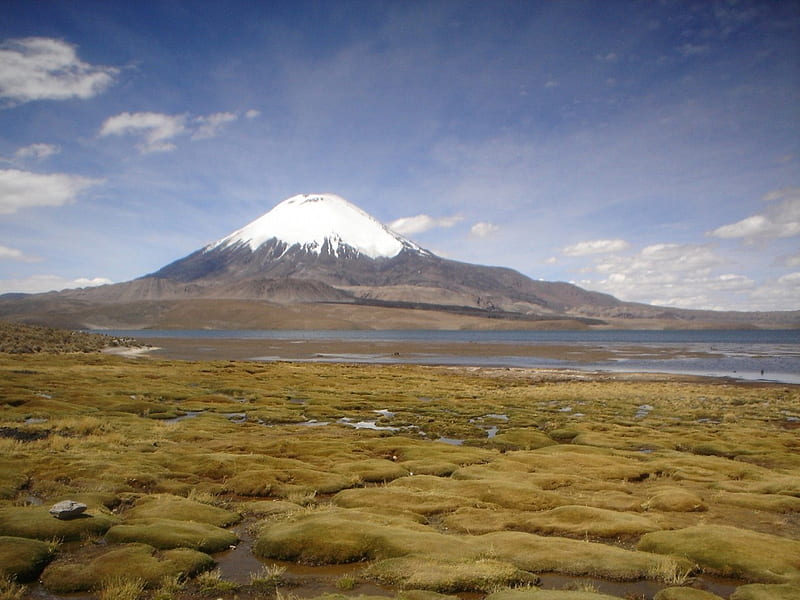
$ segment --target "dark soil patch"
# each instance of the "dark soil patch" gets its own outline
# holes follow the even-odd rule
[[[20,429],[12,427],[0,427],[0,438],[14,439],[15,440],[25,442],[29,442],[47,438],[50,434],[50,430],[37,430],[33,431]]]

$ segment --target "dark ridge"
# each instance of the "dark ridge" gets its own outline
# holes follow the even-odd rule
[[[531,315],[492,308],[484,309],[474,307],[436,304],[417,302],[409,302],[362,298],[353,299],[352,304],[377,307],[428,310],[470,316],[498,319],[539,322],[544,321],[574,321],[589,325],[603,325],[607,323],[599,319],[569,316],[549,315]],[[339,302],[327,302],[327,304],[342,304]]]

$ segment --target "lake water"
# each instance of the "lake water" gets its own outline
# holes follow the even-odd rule
[[[411,343],[423,348],[428,344],[446,345],[447,351],[404,353],[398,356],[391,353],[317,354],[307,360],[330,361],[464,365],[537,368],[564,368],[598,371],[657,372],[730,377],[741,379],[800,383],[800,330],[698,330],[651,331],[629,330],[550,331],[514,331],[360,330],[113,330],[99,333],[135,337],[139,339],[166,338],[188,340],[257,340],[305,343],[331,341],[371,343]],[[518,349],[533,347],[568,346],[577,349],[601,349],[612,357],[599,361],[572,360],[568,357],[533,356]],[[480,356],[481,344],[508,346],[508,354],[493,351],[490,355]],[[256,360],[282,360],[283,356],[252,356]],[[459,352],[459,348],[470,348],[468,353]]]

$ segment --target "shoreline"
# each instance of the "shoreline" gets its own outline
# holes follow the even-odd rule
[[[517,369],[546,372],[573,373],[598,378],[619,378],[635,374],[640,378],[702,378],[766,384],[800,385],[800,374],[731,370],[701,371],[675,367],[699,360],[707,363],[724,360],[726,354],[712,349],[702,350],[691,344],[650,344],[585,342],[573,344],[551,342],[523,343],[496,342],[488,343],[442,341],[438,342],[369,340],[194,338],[147,337],[148,347],[110,349],[110,353],[132,358],[151,357],[157,359],[198,361],[223,360],[262,362],[280,361],[359,364],[440,366],[448,368]]]

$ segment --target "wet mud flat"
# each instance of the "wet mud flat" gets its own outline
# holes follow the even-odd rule
[[[0,593],[10,598],[311,598],[326,594],[433,600],[447,594],[469,600],[649,598],[796,598],[800,589],[800,386],[640,374],[620,375],[520,369],[294,362],[187,361],[96,355],[0,356]],[[89,506],[83,518],[61,521],[47,513],[52,504],[69,498]]]
[[[589,363],[645,356],[656,359],[703,357],[715,356],[713,349],[699,349],[684,345],[660,345],[581,343],[527,343],[419,341],[395,340],[280,339],[192,338],[169,337],[165,338],[147,338],[148,343],[154,347],[151,355],[161,358],[192,360],[220,359],[251,360],[315,360],[328,359],[335,362],[417,362],[445,357],[456,357],[490,359],[494,357],[499,360],[509,356],[537,358],[562,362]]]

